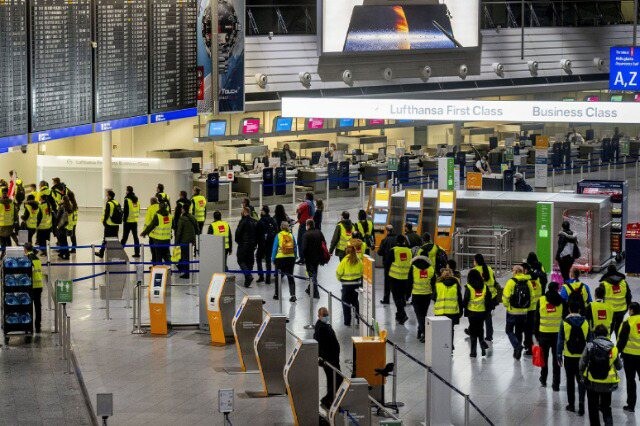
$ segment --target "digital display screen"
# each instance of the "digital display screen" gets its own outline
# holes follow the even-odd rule
[[[585,96],[585,101],[588,102],[598,102],[600,101],[600,97],[598,96],[587,96],[586,98]]]
[[[451,228],[452,222],[453,216],[449,215],[442,215],[438,217],[437,227],[447,228]]]
[[[307,129],[309,130],[313,130],[322,129],[324,126],[324,119],[322,118],[309,118],[307,121]]]
[[[374,214],[373,223],[376,224],[386,224],[388,215],[386,212],[375,212]]]
[[[290,132],[292,129],[293,122],[293,118],[285,117],[277,117],[275,120],[275,127],[274,125],[275,132]]]
[[[254,134],[259,133],[260,129],[260,119],[256,118],[247,118],[242,121],[242,125],[241,130],[242,134]]]
[[[634,97],[634,102],[640,102],[640,94],[635,94]]]
[[[367,121],[367,125],[370,126],[374,126],[383,125],[385,124],[385,120],[383,119],[370,119],[368,120]]]
[[[453,192],[447,191],[442,191],[441,193],[440,191],[439,202],[439,209],[442,210],[453,210],[454,206],[454,198],[453,200],[454,195]]]
[[[561,100],[564,102],[573,102],[576,100],[573,98],[566,97]]]
[[[227,122],[222,120],[214,120],[216,121],[211,121],[208,123],[207,130],[207,136],[211,137],[216,136],[224,136],[226,133],[226,128]]]
[[[156,287],[160,287],[162,286],[162,282],[163,274],[159,273],[154,275],[154,281],[153,286]]]
[[[354,119],[339,119],[338,122],[338,126],[336,126],[340,128],[349,127],[354,127],[355,121]]]
[[[410,120],[404,119],[402,120],[396,120],[396,124],[412,124],[413,122],[413,120]]]
[[[414,227],[418,225],[419,218],[419,214],[415,213],[407,213],[405,219],[405,223],[409,223],[413,225]]]
[[[610,99],[611,102],[622,102],[623,100],[623,95],[612,95]]]

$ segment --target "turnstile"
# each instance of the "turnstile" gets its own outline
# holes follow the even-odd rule
[[[214,273],[210,282],[206,300],[210,335],[213,345],[224,345],[229,342],[233,341],[234,336],[233,332],[232,323],[235,311],[235,300],[236,296],[235,287],[235,276],[218,273]]]
[[[118,238],[113,237],[105,238],[105,261],[108,265],[105,265],[105,271],[108,275],[108,292],[109,300],[118,300],[123,299],[124,291],[129,279],[128,270],[129,272],[129,259]],[[101,300],[105,300],[107,296],[107,284],[99,286],[100,296]]]
[[[285,385],[283,372],[286,360],[286,323],[287,319],[285,315],[268,314],[264,320],[254,340],[254,349],[264,389],[266,395],[285,395]]]
[[[368,389],[368,384],[366,380],[362,378],[355,378],[347,379],[345,378],[338,390],[335,398],[329,412],[329,419],[331,426],[346,426],[356,424],[360,426],[369,426],[371,423],[371,412]]]
[[[310,339],[308,340],[298,340],[290,356],[284,369],[284,377],[288,396],[293,415],[294,423],[297,426],[318,425],[319,421],[319,411],[318,407],[319,395],[318,352],[318,343],[314,340]]]
[[[254,340],[261,326],[263,313],[262,309],[263,303],[262,296],[245,296],[233,319],[232,324],[235,340],[242,371],[254,371],[258,370],[258,363],[255,355],[254,346]]]

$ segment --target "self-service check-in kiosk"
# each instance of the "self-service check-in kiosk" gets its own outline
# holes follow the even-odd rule
[[[404,231],[404,225],[408,223],[412,225],[413,230],[420,235],[422,235],[422,224],[423,190],[407,190],[405,195],[405,206],[403,226],[403,233]]]
[[[371,423],[371,410],[368,395],[368,384],[366,380],[362,378],[352,378],[350,379],[345,379],[337,390],[336,395],[329,412],[329,421],[332,426],[344,426],[356,424],[363,426],[369,426]]]
[[[375,250],[379,248],[380,244],[386,235],[386,231],[385,227],[389,222],[389,214],[391,195],[390,189],[384,189],[376,188],[374,191],[373,218],[373,223],[375,235]]]
[[[263,313],[262,309],[263,301],[261,296],[245,296],[233,319],[232,325],[237,349],[242,371],[258,371],[258,363],[255,355],[254,346],[254,341],[262,323]]]
[[[317,425],[319,418],[318,408],[319,394],[318,353],[318,344],[316,340],[298,340],[284,368],[284,377],[288,396],[293,415],[294,423],[296,426]]]
[[[265,396],[272,395],[285,395],[285,385],[283,372],[286,361],[286,323],[287,319],[285,315],[267,314],[254,340],[254,346],[255,354],[264,389]]]
[[[455,224],[456,202],[455,191],[441,190],[438,193],[436,219],[437,217],[434,242],[449,254],[452,248],[452,239],[455,228]]]
[[[150,334],[163,335],[168,334],[168,329],[170,325],[171,308],[170,297],[170,269],[166,266],[153,266],[150,272],[148,296],[149,296],[150,326]]]
[[[232,323],[235,311],[235,300],[236,296],[235,291],[235,277],[220,273],[215,273],[211,278],[207,295],[207,311],[212,344],[217,345],[224,345],[229,342],[233,341],[234,337]]]

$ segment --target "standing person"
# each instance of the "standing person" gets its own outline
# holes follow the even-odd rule
[[[269,215],[270,211],[268,206],[264,205],[260,211],[260,218],[257,224],[257,232],[258,238],[257,242],[256,261],[258,273],[258,283],[265,282],[265,275],[263,272],[262,264],[265,263],[266,271],[266,284],[270,284],[272,270],[271,255],[271,250],[273,246],[273,242],[278,232],[278,227],[274,219]]]
[[[354,226],[350,220],[350,213],[344,210],[341,215],[341,221],[338,222],[335,228],[329,249],[329,252],[335,254],[341,261],[345,254],[345,250],[354,230]]]
[[[636,393],[636,376],[640,376],[640,333],[639,329],[640,319],[640,305],[636,302],[632,302],[629,307],[629,318],[623,322],[617,335],[617,348],[622,354],[624,365],[627,394],[627,400],[623,410],[629,412],[634,412],[637,398]]]
[[[408,240],[410,249],[411,248],[418,247],[421,247],[423,243],[422,239],[413,229],[413,225],[410,223],[405,223],[404,228],[405,226],[405,236]]]
[[[213,214],[213,221],[210,225],[208,230],[208,234],[211,235],[220,236],[224,237],[225,255],[225,267],[227,263],[227,257],[232,254],[233,239],[232,236],[229,223],[222,220],[222,215],[220,211],[216,210]]]
[[[526,275],[529,275],[532,289],[530,305],[527,314],[524,342],[525,354],[527,356],[532,356],[533,336],[535,329],[535,320],[536,310],[539,298],[541,297],[544,291],[544,285],[540,283],[540,279],[536,278],[535,272],[531,266],[527,263],[523,263],[523,267]]]
[[[34,194],[29,194],[25,203],[24,204],[24,211],[21,218],[28,232],[28,239],[29,243],[33,243],[33,237],[36,233],[37,227],[39,209],[39,205],[35,198]]]
[[[259,220],[259,218],[256,212],[254,207],[251,204],[251,203],[250,199],[245,197],[242,201],[242,208],[248,208],[250,212],[250,216],[255,220]]]
[[[474,172],[478,172],[483,174],[484,175],[490,175],[492,172],[490,165],[488,161],[488,157],[484,154],[474,165]]]
[[[493,269],[486,264],[484,257],[480,252],[474,255],[474,269],[478,271],[481,275],[490,292],[492,300],[492,308],[486,313],[485,320],[485,331],[486,335],[484,341],[493,342],[493,333],[494,333],[492,317],[492,312],[500,302],[498,294],[498,290],[495,279],[495,275]]]
[[[71,255],[76,253],[77,241],[76,233],[78,221],[78,212],[79,210],[74,191],[67,190],[67,195],[72,206],[73,210],[70,219],[70,227],[71,225],[70,238],[71,244],[73,248],[70,251]]]
[[[590,330],[593,332],[598,325],[604,325],[608,331],[607,335],[609,338],[612,328],[612,323],[614,316],[612,307],[604,301],[605,290],[601,285],[594,290],[595,299],[589,305],[586,310],[586,317],[590,325]]]
[[[5,247],[11,246],[11,236],[13,233],[17,223],[17,211],[14,202],[8,196],[8,192],[7,188],[2,188],[0,203],[0,245],[2,248],[2,253],[4,254]]]
[[[14,200],[17,206],[18,210],[24,201],[26,197],[26,194],[22,179],[17,178],[15,181],[14,193],[12,197]]]
[[[379,247],[377,253],[382,259],[385,259],[390,251],[396,246],[397,236],[394,232],[392,224],[385,225],[386,234],[385,238],[381,242]],[[386,264],[385,265],[383,261],[384,267],[384,282],[383,297],[380,301],[381,304],[385,305],[390,303],[390,294],[391,290],[389,280],[389,270]]]
[[[533,192],[533,188],[526,182],[522,173],[515,173],[514,176],[514,188],[515,192]]]
[[[564,284],[560,293],[564,301],[568,303],[574,302],[580,306],[580,314],[584,316],[586,313],[586,306],[591,303],[592,299],[589,287],[580,281],[580,270],[574,268],[571,272],[571,279]]]
[[[299,204],[296,210],[297,215],[298,229],[297,240],[300,246],[300,255],[297,264],[305,264],[304,253],[303,237],[306,231],[306,224],[307,220],[312,219],[315,213],[315,204],[313,200],[313,194],[308,191],[305,195],[305,200]]]
[[[132,186],[127,186],[125,198],[123,204],[123,236],[121,242],[122,246],[125,246],[128,240],[129,233],[132,234],[134,245],[134,253],[133,257],[136,258],[140,257],[140,246],[138,234],[138,221],[140,213],[140,204]]]
[[[448,259],[445,251],[433,241],[430,233],[425,232],[422,238],[424,243],[422,247],[418,250],[418,255],[424,255],[428,257],[431,264],[435,267],[436,274],[440,274],[440,270],[448,266],[447,263]]]
[[[281,231],[279,232],[274,240],[272,251],[272,260],[278,270],[286,276],[288,281],[290,296],[290,302],[296,302],[295,282],[293,276],[293,270],[295,263],[297,249],[295,240],[290,230],[289,222],[283,221],[280,226]],[[275,289],[274,299],[278,300],[280,296],[279,291],[279,286],[276,284]]]
[[[361,235],[363,240],[367,245],[369,247],[373,249],[375,243],[373,235],[374,231],[373,222],[369,220],[367,214],[364,209],[358,212],[358,221],[355,225],[357,230]]]
[[[246,289],[251,285],[253,278],[251,271],[253,267],[256,247],[257,243],[257,221],[251,215],[251,210],[247,207],[242,208],[242,217],[237,226],[235,233],[235,239],[237,246],[236,254],[239,267],[244,271],[244,285]]]
[[[158,201],[159,204],[164,203],[166,204],[169,213],[171,213],[171,207],[169,195],[164,192],[165,189],[163,184],[162,183],[158,183],[157,185],[155,197]]]
[[[354,246],[347,246],[345,255],[339,264],[336,270],[336,278],[340,281],[342,286],[341,290],[344,325],[350,328],[352,320],[356,320],[359,313],[359,305],[357,289],[361,287],[362,283],[363,269],[363,264],[357,255]],[[352,319],[352,307],[355,308],[356,318]]]
[[[530,307],[533,290],[529,276],[525,274],[522,265],[514,265],[512,269],[512,277],[505,284],[502,298],[502,302],[506,309],[506,322],[505,331],[513,348],[513,356],[517,361],[521,358],[523,347],[523,337],[526,327],[527,313]]]
[[[566,375],[568,404],[565,410],[575,412],[575,384],[578,383],[578,415],[584,415],[584,408],[585,388],[580,375],[579,364],[580,358],[586,346],[586,343],[591,340],[591,334],[588,323],[584,317],[580,314],[580,305],[574,302],[568,303],[569,313],[563,322],[559,330],[557,348],[559,364],[564,366]]]
[[[142,237],[149,235],[150,243],[154,245],[151,249],[152,253],[152,257],[154,264],[171,263],[171,258],[169,245],[171,244],[171,232],[172,218],[169,212],[169,205],[163,202],[161,202],[155,215],[150,222],[145,228],[141,234]]]
[[[103,258],[106,244],[106,238],[111,237],[118,237],[119,229],[119,224],[122,223],[122,211],[120,205],[115,199],[115,193],[111,190],[106,190],[106,198],[107,198],[103,213],[102,222],[104,229],[104,235],[102,244],[100,250],[94,254],[99,258]]]
[[[388,273],[388,280],[390,289],[396,308],[395,320],[402,325],[409,319],[405,311],[407,290],[409,283],[409,274],[411,267],[412,254],[407,241],[403,235],[397,235],[395,246],[387,251],[383,260],[384,266]]]
[[[307,273],[311,279],[313,286],[313,297],[317,299],[319,298],[318,283],[318,272],[319,266],[322,262],[322,243],[326,243],[324,236],[320,230],[315,229],[315,222],[310,218],[306,223],[307,231],[304,236],[304,241],[305,261]],[[308,287],[306,291],[309,294],[311,290]]]
[[[150,204],[146,211],[144,224],[144,228],[147,228],[151,224],[153,220],[156,216],[159,210],[160,205],[156,197],[150,197]],[[150,248],[151,253],[151,257],[152,265],[157,263],[156,253],[157,253],[154,247]],[[154,246],[155,244],[151,235],[149,235],[148,241],[149,245]]]
[[[36,236],[36,243],[41,248],[41,252],[41,256],[47,256],[46,249],[42,249],[42,248],[46,247],[47,243],[50,239],[51,230],[53,226],[53,213],[50,205],[46,197],[41,197],[39,205],[39,209],[37,217]]]
[[[457,325],[462,314],[462,297],[459,280],[454,277],[452,270],[444,267],[436,281],[434,296],[434,316],[447,316],[451,321],[451,347],[454,351],[454,333],[455,325]]]
[[[199,235],[202,233],[206,217],[206,208],[207,202],[206,198],[201,193],[201,189],[197,186],[193,188],[193,194],[190,203],[190,213],[195,217],[199,227],[198,234]]]
[[[552,388],[554,392],[558,392],[560,383],[560,366],[558,362],[558,356],[557,347],[558,335],[565,312],[564,303],[558,292],[560,285],[554,281],[548,284],[546,293],[538,300],[536,312],[536,337],[543,352],[544,365],[541,369],[541,372],[539,380],[542,386],[546,388],[549,365],[551,365],[552,369]],[[549,352],[552,356],[552,363],[548,364]]]
[[[183,206],[187,206],[187,211],[192,203],[188,198],[187,191],[179,191],[179,197],[176,201],[175,212],[173,219],[172,228],[175,232],[178,222],[183,210]]]
[[[613,320],[611,326],[611,332],[617,336],[625,315],[632,300],[632,294],[626,281],[626,277],[623,273],[618,272],[615,265],[612,264],[608,266],[607,271],[600,279],[600,284],[604,289],[604,301],[613,309]]]
[[[39,195],[38,190],[36,184],[32,183],[33,184],[30,184],[26,187],[30,190],[27,192],[27,196],[29,194],[33,194],[35,198],[36,202],[39,202]]]
[[[315,325],[313,337],[318,343],[318,355],[321,360],[320,364],[323,368],[326,377],[327,391],[326,395],[321,398],[321,404],[327,409],[331,406],[334,398],[334,390],[338,388],[342,382],[342,376],[335,374],[336,379],[336,383],[333,382],[334,373],[332,369],[324,363],[328,363],[338,370],[340,370],[340,346],[338,340],[330,322],[330,313],[326,307],[322,307],[318,309],[318,319]]]
[[[286,213],[283,205],[279,204],[275,206],[275,208],[273,217],[279,227],[280,226],[282,222],[286,221],[291,227],[292,222],[288,215]]]
[[[199,231],[199,226],[195,217],[189,213],[190,208],[190,204],[183,204],[181,207],[182,211],[177,224],[175,235],[175,243],[180,245],[180,261],[177,266],[182,273],[179,278],[185,279],[189,279],[190,261],[191,246],[196,244],[196,237]]]
[[[52,180],[53,185],[51,188],[51,195],[56,205],[56,206],[60,206],[62,202],[62,198],[66,193],[66,185],[61,182],[60,178],[54,177]]]
[[[482,356],[486,356],[486,350],[488,346],[484,339],[484,324],[486,315],[490,312],[492,305],[491,293],[484,281],[479,271],[472,269],[468,274],[464,297],[462,302],[462,306],[465,310],[465,315],[469,321],[470,349],[470,357],[473,358],[477,357],[477,345],[480,345]]]
[[[31,243],[25,243],[23,247],[25,255],[32,261],[32,296],[34,311],[34,319],[35,333],[41,333],[41,311],[42,313],[41,297],[43,289],[43,284],[42,265],[40,260],[37,256],[35,251]]]
[[[315,229],[320,230],[321,230],[322,221],[323,217],[324,205],[322,200],[317,198],[316,203],[316,209],[313,218],[315,225]]]
[[[39,188],[38,195],[41,203],[44,200],[49,206],[52,212],[56,212],[54,211],[57,210],[57,206],[52,196],[52,193],[47,182],[43,180],[39,182]]]
[[[433,267],[426,256],[416,256],[412,261],[411,271],[409,275],[409,279],[412,295],[411,299],[412,303],[418,323],[417,332],[417,337],[420,342],[424,343],[425,339],[425,321],[433,292],[433,288],[435,283],[435,271]]]
[[[58,257],[64,260],[68,260],[70,256],[68,246],[68,235],[70,231],[70,219],[73,212],[73,208],[67,195],[64,195],[59,206],[56,224],[56,234],[58,238],[58,243],[61,248],[59,251]]]
[[[571,278],[570,274],[574,261],[581,256],[577,239],[570,227],[570,223],[567,221],[562,222],[562,229],[558,234],[558,239],[556,257],[563,279],[566,281]]]
[[[604,326],[600,325],[595,329],[593,342],[588,342],[579,362],[580,376],[584,378],[586,383],[590,424],[596,426],[600,426],[600,411],[603,414],[604,425],[613,425],[611,406],[612,392],[618,388],[619,378],[617,371],[623,368],[619,355],[619,351],[607,336],[608,332]]]
[[[365,254],[368,254],[368,249],[367,244],[363,242],[361,234],[357,231],[353,231],[352,237],[348,242],[347,247],[352,246],[356,251],[358,258],[362,261]]]

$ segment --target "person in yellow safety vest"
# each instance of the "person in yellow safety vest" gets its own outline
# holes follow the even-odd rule
[[[605,288],[601,287],[597,287],[594,292],[595,296],[595,300],[590,303],[586,310],[586,317],[590,325],[592,333],[598,325],[604,325],[607,329],[608,333],[607,336],[609,337],[612,329],[613,311],[612,307],[604,301]]]
[[[411,270],[409,274],[409,286],[412,290],[411,299],[415,314],[418,322],[417,333],[417,337],[420,342],[424,343],[425,337],[425,320],[431,300],[435,283],[435,270],[426,256],[417,256],[412,259]]]
[[[611,334],[616,333],[616,337],[625,315],[632,300],[632,295],[626,280],[625,274],[618,272],[615,264],[608,265],[607,271],[600,279],[600,285],[605,289],[604,302],[611,306],[613,313],[613,320],[611,326]]]
[[[58,178],[56,177],[52,179],[53,186],[51,188],[51,195],[53,199],[58,207],[62,202],[63,195],[67,195],[68,189],[65,184]]]
[[[169,195],[164,192],[164,186],[162,183],[158,183],[155,196],[157,199],[159,204],[164,203],[167,205],[168,212],[171,213],[171,207]]]
[[[214,221],[210,224],[208,230],[208,235],[223,236],[225,239],[224,243],[225,245],[225,252],[227,256],[232,253],[233,241],[232,235],[230,231],[230,227],[228,222],[222,220],[222,216],[221,212],[216,210],[213,214]]]
[[[125,198],[123,204],[123,235],[121,243],[124,247],[127,244],[129,233],[132,235],[134,244],[134,258],[140,258],[140,244],[138,234],[138,222],[140,214],[140,202],[132,186],[127,186]]]
[[[411,267],[412,255],[411,250],[406,239],[402,234],[396,237],[396,245],[386,252],[383,262],[388,275],[388,279],[389,285],[396,309],[395,319],[399,324],[404,324],[408,319],[405,309],[407,298],[409,291],[409,275]]]
[[[527,263],[523,263],[523,267],[525,271],[525,274],[531,277],[530,281],[532,289],[530,305],[526,317],[526,325],[523,344],[525,349],[525,356],[532,356],[533,336],[535,332],[535,318],[536,310],[539,298],[541,297],[544,291],[543,285],[534,273],[533,267]]]
[[[201,193],[201,189],[198,187],[193,187],[193,194],[191,200],[190,213],[195,217],[199,227],[198,235],[202,233],[206,217],[206,211],[207,199]]]
[[[445,316],[451,319],[451,337],[452,335],[451,346],[454,351],[454,333],[455,325],[457,325],[462,314],[462,294],[459,280],[454,276],[453,271],[447,267],[442,269],[439,278],[436,279],[434,297],[434,316]]]
[[[32,266],[32,289],[31,294],[34,310],[34,323],[35,333],[41,333],[41,314],[42,310],[41,297],[43,289],[43,278],[41,261],[37,256],[35,251],[31,243],[28,242],[23,245],[25,255],[31,260]]]
[[[147,209],[143,226],[145,228],[150,225],[153,220],[156,216],[158,212],[160,205],[156,197],[151,197],[149,206]],[[157,261],[156,257],[156,251],[150,248],[152,258],[151,260],[154,265]],[[154,245],[153,239],[150,235],[148,241],[149,245]]]
[[[417,255],[424,255],[428,257],[430,262],[434,267],[437,275],[439,274],[441,269],[447,267],[447,256],[445,251],[438,245],[432,241],[431,233],[425,232],[422,237],[424,243],[418,251]]]
[[[33,244],[33,237],[36,233],[38,220],[39,206],[38,202],[35,200],[35,196],[33,194],[29,194],[23,206],[24,207],[24,211],[21,217],[24,225],[28,232],[28,242]]]
[[[275,265],[277,270],[286,275],[288,283],[290,296],[290,302],[296,302],[295,282],[293,276],[293,271],[297,254],[297,247],[295,239],[291,232],[289,222],[283,221],[280,225],[281,230],[276,236],[273,243],[272,252],[272,261]],[[279,293],[279,287],[277,284],[275,287],[274,299],[277,300],[282,296]],[[246,206],[242,213],[250,216],[250,211]]]
[[[17,213],[15,204],[8,196],[8,188],[2,188],[0,202],[0,245],[3,254],[6,246],[11,246],[11,237],[17,224]]]
[[[145,237],[148,235],[153,242],[153,247],[151,248],[152,254],[155,252],[154,260],[152,260],[155,264],[162,263],[167,263],[171,262],[170,248],[171,238],[172,217],[168,210],[168,205],[164,203],[159,203],[159,207],[156,216],[152,219],[150,224],[146,226],[140,236]]]
[[[53,213],[50,205],[45,197],[41,197],[39,205],[39,209],[37,219],[36,238],[36,242],[39,247],[41,247],[41,256],[46,256],[46,250],[43,249],[47,244],[50,239],[51,231],[53,224]]]
[[[575,301],[568,302],[569,313],[560,327],[557,345],[558,357],[558,364],[564,365],[567,383],[566,383],[568,404],[565,409],[568,411],[575,412],[575,384],[578,383],[578,414],[582,416],[584,412],[585,387],[580,375],[579,366],[579,361],[588,341],[590,341],[592,337],[588,322],[580,313],[581,307],[579,303]]]
[[[462,306],[465,310],[465,315],[469,321],[470,349],[470,357],[473,358],[477,357],[477,345],[480,344],[481,352],[482,356],[486,356],[486,352],[488,345],[484,339],[484,332],[483,327],[486,315],[490,313],[492,302],[491,293],[488,287],[484,282],[483,278],[479,271],[472,269],[468,274]]]
[[[523,347],[523,337],[527,323],[527,313],[529,310],[532,296],[534,291],[530,282],[530,276],[525,274],[522,265],[514,265],[512,269],[512,277],[505,284],[502,297],[502,302],[506,309],[506,322],[505,331],[513,348],[513,356],[517,361],[521,358]]]
[[[628,412],[634,412],[636,403],[636,377],[640,376],[640,305],[636,302],[632,302],[629,307],[629,317],[622,324],[617,334],[617,348],[622,355],[626,379],[627,401],[623,409]]]
[[[584,378],[586,383],[590,425],[600,425],[600,413],[601,411],[605,425],[613,425],[613,421],[611,408],[612,392],[618,388],[619,378],[617,371],[623,368],[619,355],[619,351],[607,336],[608,332],[602,324],[595,328],[593,341],[588,343],[585,350],[582,354],[579,362],[580,376]]]
[[[119,226],[122,222],[122,210],[119,204],[115,199],[115,192],[111,190],[106,190],[106,201],[103,213],[102,224],[104,229],[103,240],[101,247],[95,254],[98,258],[103,258],[106,244],[106,238],[114,237],[118,239],[119,230]]]
[[[548,374],[549,364],[552,368],[552,387],[553,391],[558,392],[560,383],[560,366],[558,363],[558,354],[556,350],[559,330],[566,312],[565,305],[559,294],[559,283],[552,282],[548,284],[546,292],[538,301],[535,313],[535,322],[536,338],[542,350],[544,362],[539,379],[542,387],[546,387]],[[551,363],[548,362],[549,352],[553,358]]]
[[[345,256],[345,252],[348,242],[351,238],[355,228],[351,221],[349,212],[343,211],[341,215],[342,220],[336,225],[329,248],[329,253],[334,254],[341,260]]]
[[[45,201],[48,203],[53,213],[57,210],[57,205],[54,200],[52,196],[52,192],[47,182],[43,180],[39,184],[39,189],[38,193],[39,193],[40,202]]]
[[[342,301],[344,325],[348,327],[351,326],[352,318],[352,307],[355,307],[356,319],[359,312],[359,305],[357,289],[362,286],[363,264],[357,254],[354,246],[347,246],[345,256],[340,262],[336,270],[336,276],[342,285]]]
[[[41,201],[39,199],[39,195],[37,187],[37,185],[33,183],[27,186],[28,188],[27,195],[31,194],[34,195],[35,201],[37,202]]]
[[[78,221],[78,205],[75,197],[75,193],[71,190],[67,190],[67,195],[71,204],[73,208],[73,212],[70,217],[70,226],[72,226],[70,237],[71,244],[74,248],[70,250],[71,255],[76,253],[77,241],[76,233]]]
[[[362,236],[362,240],[371,248],[375,245],[374,237],[374,232],[373,221],[369,220],[367,214],[365,210],[360,210],[358,213],[358,221],[355,225],[357,230]]]
[[[487,342],[492,342],[494,332],[492,318],[492,312],[500,303],[498,288],[499,287],[496,282],[494,272],[492,268],[486,264],[484,257],[481,253],[477,253],[474,257],[474,269],[478,271],[481,275],[490,292],[492,299],[492,307],[485,317],[485,334],[486,336],[484,340]],[[464,333],[469,334],[466,329]]]
[[[580,277],[581,273],[579,269],[573,268],[570,273],[572,278],[565,282],[560,293],[564,300],[568,303],[572,301],[575,301],[580,304],[580,312],[583,317],[586,313],[586,307],[592,300],[592,298],[589,287],[580,281]]]
[[[358,257],[362,262],[365,254],[369,254],[367,244],[363,240],[361,234],[356,231],[352,234],[352,238],[348,241],[347,246],[352,246],[356,249],[356,253]]]

